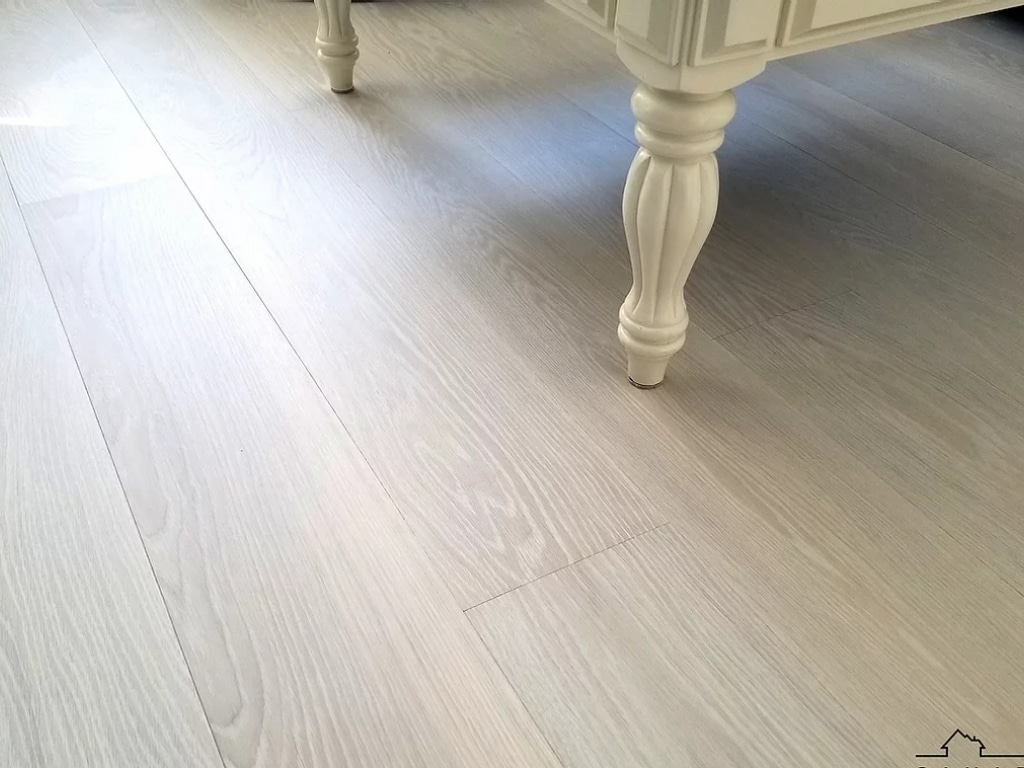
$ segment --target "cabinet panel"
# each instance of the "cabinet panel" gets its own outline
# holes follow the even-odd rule
[[[672,66],[676,65],[681,61],[684,11],[690,9],[686,0],[618,0],[615,16],[615,29],[617,34],[656,59]]]
[[[691,63],[696,65],[763,53],[773,47],[779,23],[782,0],[701,0],[698,7],[696,28]]]
[[[806,4],[810,9],[810,28],[815,29],[838,25],[853,21],[867,20],[890,13],[908,10],[924,6],[937,4],[937,0],[859,0],[855,3],[851,3],[846,0],[818,0]]]
[[[779,44],[786,45],[802,42],[806,39],[845,35],[856,30],[883,27],[890,24],[904,28],[916,18],[924,22],[930,15],[959,8],[968,9],[986,4],[975,0],[858,0],[854,3],[847,0],[791,0],[787,8],[787,16],[783,25]]]

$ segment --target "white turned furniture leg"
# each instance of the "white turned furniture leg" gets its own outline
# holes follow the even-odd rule
[[[731,91],[707,95],[693,95],[657,89],[641,83],[633,94],[631,105],[637,121],[636,136],[640,146],[629,172],[624,193],[623,212],[634,283],[620,310],[618,335],[627,352],[629,380],[639,388],[653,388],[662,382],[670,358],[683,346],[688,319],[682,288],[709,233],[716,214],[719,190],[717,162],[714,154],[724,140],[724,128],[735,114],[735,100]]]
[[[358,57],[358,40],[350,19],[351,0],[315,0],[318,16],[318,26],[316,36],[317,58],[328,79],[330,87],[335,93],[346,93],[353,90],[353,74],[355,63]]]

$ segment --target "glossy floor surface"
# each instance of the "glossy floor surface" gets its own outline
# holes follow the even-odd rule
[[[629,281],[618,199],[634,148],[628,98],[633,84],[604,40],[534,0],[370,3],[354,7],[363,49],[353,96],[328,93],[312,58],[313,5],[269,0],[0,0],[0,765],[11,768],[121,766],[301,768],[915,766],[959,727],[999,753],[1024,752],[1024,18],[1009,12],[790,59],[743,88],[720,160],[723,193],[718,222],[688,286],[691,335],[662,389],[643,393],[627,386],[614,323]]]

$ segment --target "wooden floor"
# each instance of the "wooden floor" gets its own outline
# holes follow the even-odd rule
[[[0,0],[0,764],[7,768],[110,766],[333,768],[728,766],[914,766],[959,727],[999,753],[1024,752],[1024,16],[1008,12],[795,58],[744,87],[720,162],[724,189],[718,223],[687,287],[694,328],[663,389],[643,393],[627,386],[613,323],[629,281],[618,199],[632,151],[631,82],[607,43],[539,1],[382,2],[354,8],[362,45],[355,95],[340,98],[324,89],[312,55],[313,4],[276,0]]]

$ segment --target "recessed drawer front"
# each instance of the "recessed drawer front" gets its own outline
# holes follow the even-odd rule
[[[700,0],[697,10],[695,36],[690,63],[700,65],[764,53],[774,47],[781,14],[782,0]]]
[[[906,22],[916,17],[924,19],[935,12],[984,5],[976,0],[791,0],[780,33],[780,45],[785,46],[800,43],[810,39],[840,36],[859,30]]]
[[[679,65],[682,52],[682,39],[685,19],[684,12],[693,9],[686,7],[691,0],[618,0],[615,15],[615,30],[617,35],[655,59],[671,66]]]

